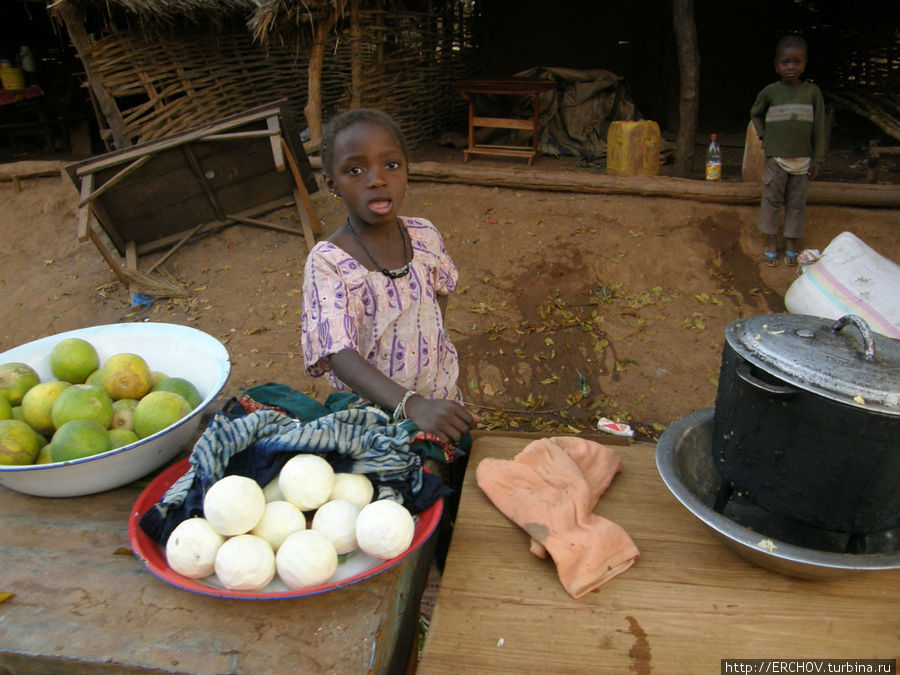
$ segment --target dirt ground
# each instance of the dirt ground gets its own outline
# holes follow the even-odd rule
[[[545,192],[411,182],[403,213],[431,218],[443,234],[460,271],[460,288],[448,304],[447,327],[461,358],[461,384],[466,402],[483,417],[482,427],[556,433],[589,429],[601,415],[629,422],[642,440],[651,440],[682,415],[714,404],[725,327],[738,317],[785,311],[783,297],[796,275],[795,268],[761,266],[762,237],[756,231],[757,208],[668,199]],[[78,243],[75,234],[78,194],[68,178],[23,179],[18,192],[11,182],[0,182],[0,290],[3,300],[0,352],[34,339],[83,326],[118,322],[157,321],[191,325],[220,339],[230,352],[234,367],[222,398],[238,395],[248,386],[271,381],[285,383],[323,400],[329,392],[326,382],[305,377],[300,343],[301,281],[306,248],[302,236],[238,225],[198,239],[180,249],[163,267],[192,292],[188,299],[158,299],[149,307],[131,307],[130,298],[92,243]],[[804,248],[823,249],[839,233],[850,230],[891,260],[900,261],[897,210],[810,206]],[[342,221],[341,207],[319,193],[313,197],[326,236]],[[597,171],[570,161],[542,158],[536,167]],[[266,219],[297,224],[296,211],[284,210]],[[445,156],[461,162],[461,151],[439,150]],[[154,255],[140,261],[149,267]]]

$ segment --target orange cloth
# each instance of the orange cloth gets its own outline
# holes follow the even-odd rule
[[[628,534],[617,524],[593,513],[594,508],[620,467],[619,458],[612,450],[598,443],[577,437],[541,438],[528,444],[513,460],[483,459],[476,469],[476,482],[497,508],[532,537],[531,552],[540,557],[551,556],[556,565],[559,578],[566,591],[575,598],[579,598],[630,567],[640,553]]]

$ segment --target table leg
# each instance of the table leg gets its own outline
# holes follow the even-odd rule
[[[528,163],[530,167],[534,159],[539,156],[538,135],[539,137],[539,98],[537,93],[531,95],[533,110],[533,128],[532,155],[529,159]]]
[[[468,150],[464,152],[464,162],[469,162],[469,153],[474,147],[474,98],[463,96],[469,101],[468,114]]]

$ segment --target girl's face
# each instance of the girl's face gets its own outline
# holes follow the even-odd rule
[[[390,130],[378,122],[360,121],[339,132],[334,140],[331,174],[325,178],[326,186],[343,198],[349,216],[353,224],[361,226],[365,224],[375,226],[394,222],[407,189],[407,167],[402,148]]]
[[[800,83],[800,78],[804,72],[807,62],[805,50],[799,47],[794,46],[790,46],[781,50],[775,60],[775,69],[781,80],[785,84],[794,86]]]

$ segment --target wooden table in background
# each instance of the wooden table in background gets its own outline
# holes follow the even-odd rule
[[[595,511],[624,527],[642,552],[634,567],[579,600],[572,599],[560,585],[552,563],[529,554],[529,536],[501,514],[475,484],[475,468],[483,457],[512,458],[529,441],[492,434],[479,437],[474,445],[439,594],[418,672],[422,675],[441,673],[719,673],[722,658],[897,658],[900,633],[900,572],[873,572],[821,582],[791,578],[748,563],[728,549],[666,489],[655,466],[655,445],[643,443],[613,448],[622,460],[622,468]]]
[[[92,673],[263,674],[405,672],[417,643],[418,610],[434,551],[435,537],[401,563],[369,579],[324,594],[284,600],[246,601],[201,596],[171,586],[153,576],[130,552],[127,529],[130,511],[141,491],[134,485],[96,495],[58,499],[27,496],[0,486],[0,591],[15,594],[0,605],[0,674],[13,675],[38,673],[77,675]]]
[[[552,80],[519,78],[503,78],[501,79],[478,79],[457,81],[453,85],[469,103],[468,118],[468,146],[464,153],[464,161],[468,162],[471,154],[527,158],[529,167],[540,153],[538,148],[539,126],[539,93],[555,88],[555,84]],[[533,111],[532,119],[503,118],[479,116],[475,115],[475,102],[473,98],[477,95],[500,95],[520,97],[525,96],[529,97]],[[475,144],[474,131],[476,127],[498,128],[530,131],[532,136],[531,147],[490,144]]]

